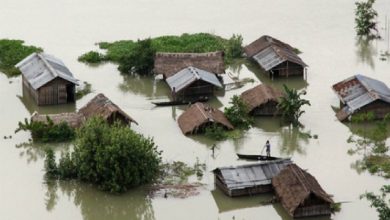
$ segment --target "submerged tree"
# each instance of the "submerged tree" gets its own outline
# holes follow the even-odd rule
[[[254,122],[252,117],[248,114],[249,112],[248,107],[240,97],[236,95],[234,95],[229,103],[231,104],[231,106],[224,109],[224,113],[225,115],[232,124],[235,127],[241,129],[249,129],[250,127]]]
[[[377,23],[375,20],[378,14],[377,13],[375,9],[373,9],[373,5],[375,2],[375,0],[367,0],[367,2],[355,2],[356,7],[355,14],[355,21],[356,25],[355,28],[358,36],[374,37],[378,36],[378,33],[374,34],[373,35],[373,31],[374,31],[378,32],[376,27]]]
[[[282,117],[286,122],[290,123],[295,127],[297,127],[301,125],[299,121],[300,116],[306,111],[302,110],[301,111],[301,107],[305,105],[309,105],[310,107],[310,103],[308,100],[301,98],[301,96],[306,94],[306,92],[304,91],[299,92],[295,89],[289,89],[286,85],[282,85],[284,86],[285,94],[280,100],[280,101],[277,107],[282,114]]]
[[[377,210],[378,214],[379,220],[386,220],[390,219],[390,198],[388,198],[388,194],[390,194],[390,185],[385,185],[380,188],[381,193],[378,195],[371,192],[366,193],[360,196],[362,197],[359,198],[365,198],[371,203],[371,207],[373,207]]]

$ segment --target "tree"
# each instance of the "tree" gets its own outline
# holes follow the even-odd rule
[[[283,85],[285,93],[285,96],[282,97],[277,107],[278,109],[282,114],[283,119],[287,122],[292,124],[295,128],[301,125],[299,121],[300,116],[306,111],[302,110],[301,111],[301,107],[305,105],[309,105],[310,107],[310,103],[307,99],[302,99],[301,96],[306,94],[306,92],[304,91],[299,92],[295,89],[290,89],[285,85]]]
[[[366,193],[360,196],[360,199],[365,198],[371,203],[371,207],[374,207],[377,211],[379,216],[379,220],[386,220],[390,219],[390,199],[387,198],[387,196],[390,192],[390,185],[385,185],[380,188],[381,194],[377,195],[371,192]]]
[[[374,37],[377,36],[372,33],[372,31],[374,31],[378,32],[376,27],[377,23],[375,20],[378,14],[377,13],[375,9],[373,9],[373,5],[375,2],[375,0],[367,0],[367,2],[355,2],[356,7],[355,14],[355,21],[356,25],[355,28],[358,36]]]
[[[237,128],[245,129],[245,130],[250,128],[250,127],[253,123],[253,119],[248,114],[249,112],[248,107],[240,97],[236,95],[234,95],[231,99],[231,101],[229,102],[232,106],[229,107],[224,109],[224,113],[227,118],[232,124],[234,126]]]

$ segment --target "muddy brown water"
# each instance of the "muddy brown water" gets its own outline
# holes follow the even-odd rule
[[[360,194],[378,189],[389,180],[362,172],[358,172],[352,166],[359,156],[349,156],[346,151],[352,146],[345,143],[351,132],[350,127],[337,121],[331,106],[337,106],[338,100],[330,88],[333,83],[357,73],[362,73],[390,84],[390,61],[379,61],[380,53],[387,48],[387,39],[368,44],[356,41],[354,29],[354,2],[349,0],[330,1],[320,0],[273,0],[224,1],[208,0],[172,0],[168,1],[158,0],[137,1],[119,0],[112,1],[38,0],[34,1],[0,0],[0,38],[24,39],[28,44],[42,46],[46,52],[61,58],[78,79],[91,83],[94,91],[73,105],[39,108],[28,99],[22,98],[21,77],[8,79],[5,75],[0,74],[0,162],[0,219],[209,219],[290,219],[280,205],[260,205],[269,195],[233,199],[227,197],[214,187],[213,177],[210,171],[219,166],[233,165],[245,163],[237,160],[235,153],[258,153],[267,139],[271,140],[273,156],[290,156],[299,165],[314,175],[326,191],[334,195],[335,201],[349,201],[341,206],[343,210],[330,218],[335,220],[348,219],[377,219],[377,214],[366,201],[358,199]],[[94,42],[144,38],[185,32],[208,32],[228,37],[235,33],[241,33],[246,44],[266,33],[287,42],[303,51],[302,58],[309,65],[307,81],[295,78],[270,80],[256,66],[243,64],[230,67],[228,71],[242,78],[249,77],[256,81],[241,88],[221,94],[211,101],[212,105],[221,108],[226,105],[231,97],[261,82],[281,87],[283,83],[295,88],[307,90],[307,97],[312,103],[300,121],[305,125],[305,130],[318,135],[318,139],[304,138],[295,131],[281,126],[277,118],[260,118],[256,120],[256,126],[248,131],[242,139],[218,142],[214,159],[211,155],[210,147],[214,142],[202,136],[188,137],[182,135],[176,121],[185,108],[155,108],[150,101],[169,95],[166,85],[150,77],[121,76],[116,69],[116,65],[110,63],[94,67],[79,63],[77,57],[88,50],[95,49]],[[139,122],[139,126],[132,127],[137,131],[153,137],[160,148],[166,161],[180,160],[193,165],[197,159],[207,164],[207,171],[202,181],[205,187],[198,196],[182,199],[150,198],[142,187],[121,195],[109,195],[90,186],[75,182],[61,182],[55,185],[45,185],[43,175],[43,147],[53,147],[58,153],[68,148],[69,144],[32,145],[28,143],[29,133],[13,134],[18,122],[35,111],[50,113],[76,110],[99,92],[105,94]],[[378,19],[382,37],[386,14],[390,18],[390,1],[378,0],[375,5],[380,15]],[[6,135],[12,135],[12,139],[2,139]]]

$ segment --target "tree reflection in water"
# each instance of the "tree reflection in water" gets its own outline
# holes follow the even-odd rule
[[[310,136],[311,138],[310,132],[304,132],[299,129],[300,128],[289,126],[285,127],[282,127],[280,131],[281,141],[279,144],[280,150],[280,154],[285,155],[291,155],[295,153],[296,153],[304,155],[306,154],[305,146],[309,143]]]
[[[368,65],[373,69],[375,69],[374,55],[375,56],[377,55],[377,51],[373,44],[374,44],[374,41],[372,39],[364,37],[358,37],[355,44],[356,46],[356,54],[358,61],[364,64],[364,63]]]

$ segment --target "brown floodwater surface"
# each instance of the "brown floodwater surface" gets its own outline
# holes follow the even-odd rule
[[[326,191],[334,196],[334,200],[344,202],[339,213],[331,216],[334,220],[357,219],[377,219],[377,214],[365,200],[360,200],[358,196],[366,191],[376,191],[389,180],[355,169],[354,164],[361,156],[351,156],[346,153],[353,146],[345,142],[354,129],[336,120],[332,106],[337,106],[339,102],[330,85],[354,74],[360,73],[381,80],[390,85],[390,61],[380,61],[380,53],[388,49],[388,37],[385,38],[385,17],[390,18],[390,0],[376,0],[375,7],[378,11],[379,30],[385,39],[371,42],[356,40],[354,28],[354,1],[348,0],[329,1],[325,0],[224,0],[116,0],[112,1],[96,0],[36,0],[32,1],[14,0],[0,0],[0,38],[21,39],[30,44],[42,47],[46,52],[61,58],[78,79],[92,83],[93,93],[84,97],[74,105],[46,107],[38,107],[22,94],[21,77],[9,78],[0,73],[0,175],[0,219],[82,219],[86,220],[113,219],[290,219],[280,204],[266,205],[260,202],[269,199],[270,195],[238,198],[230,198],[214,187],[213,175],[210,171],[219,166],[243,164],[248,162],[237,160],[235,153],[259,153],[267,139],[271,141],[273,155],[291,157],[294,162],[314,175]],[[257,66],[243,61],[226,69],[241,78],[250,78],[255,81],[239,89],[219,93],[209,103],[221,109],[227,105],[232,96],[261,83],[267,83],[279,88],[284,84],[294,88],[307,91],[306,98],[310,100],[312,106],[305,106],[301,121],[305,126],[303,131],[318,135],[318,139],[309,138],[298,131],[281,125],[277,118],[258,118],[255,125],[239,139],[218,142],[213,158],[210,149],[214,141],[202,136],[187,137],[182,135],[176,120],[186,107],[172,107],[156,108],[151,103],[154,99],[165,99],[170,92],[165,83],[151,77],[124,76],[119,73],[115,64],[108,63],[91,67],[77,61],[77,57],[90,50],[96,49],[95,42],[128,39],[136,40],[141,38],[199,32],[206,32],[228,37],[235,33],[242,34],[246,45],[265,33],[288,43],[302,51],[301,57],[309,66],[306,81],[299,78],[277,79],[271,80]],[[111,195],[100,191],[91,185],[74,182],[45,183],[43,165],[45,147],[53,147],[58,154],[69,148],[71,144],[29,144],[30,134],[25,132],[14,134],[18,122],[29,116],[32,112],[51,113],[77,110],[95,95],[100,92],[105,94],[137,121],[139,125],[133,127],[136,131],[153,138],[162,151],[164,161],[180,160],[191,165],[198,160],[206,164],[207,169],[201,182],[205,184],[199,195],[185,199],[173,198],[150,197],[145,187],[137,188],[122,195]],[[11,139],[2,137],[11,135]]]

